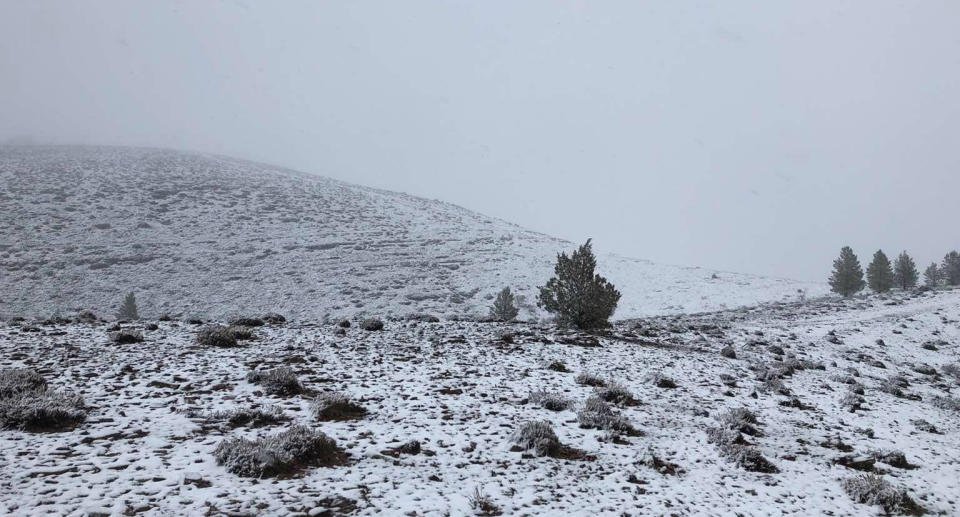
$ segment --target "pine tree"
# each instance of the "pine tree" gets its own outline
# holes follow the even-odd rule
[[[863,289],[865,285],[863,278],[863,272],[858,259],[850,247],[846,246],[841,249],[840,257],[834,261],[834,269],[829,281],[832,291],[842,295],[848,297]]]
[[[539,287],[538,306],[555,315],[557,323],[562,326],[575,326],[582,329],[590,329],[606,326],[616,307],[621,295],[610,282],[595,272],[596,260],[592,250],[591,239],[586,242],[569,256],[565,253],[558,254],[555,269],[555,276],[549,279],[546,285]]]
[[[125,296],[124,300],[117,314],[117,318],[123,320],[138,320],[139,318],[134,292],[128,292]]]
[[[867,269],[867,279],[869,287],[876,292],[880,293],[889,291],[893,285],[893,271],[889,260],[882,250],[878,250],[874,255],[871,263]]]
[[[904,250],[895,260],[893,265],[894,281],[895,285],[905,290],[915,287],[917,283],[919,275],[914,262],[912,258]]]
[[[926,269],[924,273],[925,284],[926,286],[934,289],[940,285],[941,281],[941,273],[936,263],[931,263]]]
[[[946,255],[940,268],[941,279],[948,285],[953,286],[960,285],[960,254],[956,251],[951,251]]]
[[[492,318],[498,321],[512,321],[517,317],[519,310],[516,304],[516,299],[514,295],[511,291],[510,287],[505,287],[497,296],[490,310],[490,314]]]

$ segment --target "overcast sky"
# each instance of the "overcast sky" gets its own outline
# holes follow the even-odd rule
[[[596,249],[664,262],[823,281],[841,245],[851,244],[865,262],[881,246],[890,255],[906,248],[922,266],[960,245],[960,5],[956,0],[743,2],[609,1],[164,1],[160,2],[0,0],[0,139],[28,135],[42,142],[141,145],[208,151],[259,160],[362,184],[445,200],[576,242],[593,236]]]

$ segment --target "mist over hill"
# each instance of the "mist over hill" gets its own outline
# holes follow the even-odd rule
[[[424,312],[446,317],[483,315],[497,290],[509,285],[524,298],[520,317],[540,316],[534,304],[536,288],[550,276],[557,251],[571,250],[575,245],[443,202],[363,187],[286,169],[224,157],[145,148],[0,146],[0,315],[48,316],[56,312],[85,308],[111,316],[126,291],[136,291],[141,314],[222,317],[275,310],[291,317],[315,319],[362,314],[397,316]],[[826,292],[825,285],[659,264],[600,253],[599,268],[624,294],[615,318],[716,309],[798,297],[799,288],[811,296]]]

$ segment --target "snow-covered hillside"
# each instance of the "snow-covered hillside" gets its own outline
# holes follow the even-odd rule
[[[313,319],[362,313],[385,316],[425,312],[447,317],[484,314],[495,292],[508,284],[527,298],[523,317],[532,316],[535,288],[549,278],[556,252],[574,248],[571,244],[445,203],[362,187],[279,168],[227,158],[152,149],[91,147],[0,147],[0,316],[41,316],[81,308],[112,315],[125,291],[135,291],[143,315],[225,316],[276,311],[292,317]],[[665,265],[601,254],[598,267],[624,293],[616,318],[717,309],[796,297],[800,288],[812,296],[825,292],[825,285]]]
[[[0,329],[0,515],[139,516],[577,516],[867,516],[880,514],[882,503],[894,514],[960,515],[960,290],[850,299],[829,299],[689,316],[671,316],[620,322],[599,336],[562,332],[546,324],[390,321],[380,333],[313,322],[253,327],[254,338],[224,349],[197,340],[201,327],[169,320],[124,323],[124,331],[142,334],[143,343],[111,343],[111,323],[13,322]],[[336,461],[314,464],[305,450],[278,446],[270,438],[298,429],[327,435],[342,450]],[[53,414],[52,421],[66,427],[33,429],[45,413],[26,412],[62,392],[82,397],[82,416]],[[530,422],[546,421],[563,445],[541,455],[518,444],[518,433]],[[240,438],[263,440],[268,454],[254,448],[245,462],[219,456],[222,446]],[[48,391],[21,399],[8,395],[16,373],[49,384]],[[365,409],[332,415],[323,404],[340,392]],[[270,384],[247,373],[280,369],[299,383]],[[582,372],[606,381],[606,388],[592,388]],[[291,465],[282,475],[249,471]],[[477,505],[476,489],[488,498],[486,506]]]

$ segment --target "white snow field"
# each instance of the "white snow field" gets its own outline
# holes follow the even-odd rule
[[[125,291],[136,291],[141,314],[225,317],[244,312],[277,311],[291,318],[314,319],[364,314],[384,317],[426,312],[446,318],[484,315],[496,292],[508,285],[527,299],[521,318],[538,317],[534,303],[536,288],[550,278],[557,251],[571,251],[575,245],[445,203],[362,187],[256,163],[220,157],[152,149],[95,147],[0,147],[0,316],[50,317],[54,312],[85,308],[100,314],[114,314]],[[825,283],[812,283],[664,265],[600,253],[598,269],[624,293],[616,318],[711,310],[796,298],[801,288],[811,297],[826,293]]]
[[[777,304],[712,313],[621,321],[597,337],[526,323],[388,321],[382,332],[300,321],[252,328],[255,337],[232,349],[198,345],[195,338],[203,326],[174,321],[138,321],[121,327],[143,333],[143,343],[115,344],[109,339],[110,322],[83,323],[14,321],[0,327],[0,369],[29,368],[43,375],[51,389],[81,394],[88,412],[84,423],[54,432],[0,431],[0,515],[409,515],[564,515],[582,516],[711,515],[880,515],[884,501],[891,512],[960,515],[960,290]],[[218,464],[213,451],[229,437],[265,437],[286,431],[296,424],[328,434],[344,454],[331,466],[304,466],[276,477],[243,477]],[[612,411],[629,420],[640,433],[614,433],[582,426],[577,413],[596,389],[576,382],[583,371],[620,384],[638,403],[616,398]],[[548,421],[565,447],[543,456],[515,447],[514,436],[526,421]],[[310,412],[310,400],[336,391],[347,394],[368,412],[351,421],[322,421]],[[289,366],[307,392],[299,394],[271,394],[245,378],[250,370]],[[259,427],[204,417],[215,410],[265,408],[278,407],[285,419]],[[867,471],[890,485],[857,501],[843,487]],[[568,398],[571,407],[552,412],[529,398],[540,389]],[[477,489],[489,505],[471,507]],[[555,360],[564,363],[568,372],[546,367]],[[420,448],[395,449],[416,439]]]

